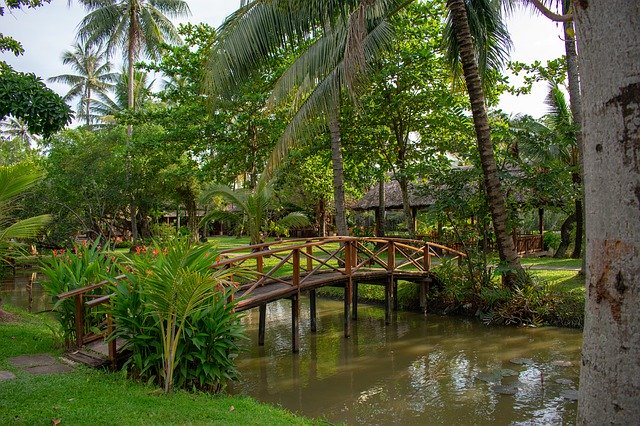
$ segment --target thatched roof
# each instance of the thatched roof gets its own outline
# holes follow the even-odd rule
[[[394,180],[384,183],[385,199],[385,209],[391,210],[394,209],[403,209],[402,196],[399,183]],[[411,207],[420,208],[427,207],[434,204],[434,199],[428,195],[425,187],[413,183],[409,183],[409,198]],[[379,186],[375,185],[351,208],[354,210],[374,210],[378,208],[379,196]]]

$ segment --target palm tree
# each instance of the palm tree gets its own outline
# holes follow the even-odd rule
[[[288,0],[275,1],[255,0],[246,3],[227,20],[220,30],[218,48],[210,65],[212,72],[212,86],[223,92],[240,79],[248,75],[264,57],[275,52],[287,41],[304,39],[309,47],[282,76],[274,92],[275,96],[308,93],[282,138],[272,159],[281,157],[301,133],[300,127],[309,128],[318,112],[337,113],[335,100],[344,86],[353,94],[359,79],[366,71],[366,65],[392,38],[392,31],[387,18],[411,2],[388,0],[367,1],[363,0],[312,2],[302,3],[294,9]],[[499,21],[495,2],[491,0],[448,0],[447,4],[451,19],[451,35],[455,37],[471,102],[488,201],[490,205],[500,259],[508,265],[507,282],[511,283],[522,270],[513,242],[507,231],[507,211],[496,167],[480,74],[505,56],[504,28]],[[331,118],[330,127],[332,135],[338,134],[335,123]],[[467,7],[472,13],[473,33],[470,28]],[[334,173],[339,172],[339,165],[334,162]],[[476,57],[480,58],[480,71]],[[314,36],[315,42],[308,43]],[[503,34],[494,35],[497,30]]]
[[[135,106],[134,79],[134,63],[142,53],[154,60],[159,58],[164,42],[180,42],[180,36],[168,17],[177,17],[184,16],[190,13],[187,3],[182,0],[79,0],[90,13],[79,24],[79,38],[91,45],[104,43],[108,54],[112,53],[118,48],[122,48],[128,68],[128,108],[133,111]],[[131,193],[130,210],[131,231],[134,242],[138,237],[138,232],[136,220],[136,199]],[[127,165],[129,180],[131,179],[131,162],[127,161]],[[129,124],[128,135],[130,141],[133,129]]]
[[[37,143],[41,140],[41,137],[31,132],[27,124],[24,120],[13,116],[9,116],[0,122],[0,135],[3,139],[12,140],[19,139],[23,149],[28,149],[33,145]]]
[[[114,122],[116,114],[126,111],[128,107],[128,94],[129,80],[126,67],[120,73],[116,73],[115,84],[114,84],[112,96],[106,94],[101,96],[96,100],[93,108],[96,116],[101,121],[104,126]],[[148,101],[152,93],[151,90],[155,80],[149,81],[149,74],[143,71],[135,70],[133,86],[134,99],[135,105],[141,105]]]
[[[261,179],[255,189],[251,190],[236,190],[224,185],[214,185],[205,190],[202,196],[202,200],[209,201],[214,197],[220,196],[230,203],[241,212],[243,223],[250,237],[250,244],[258,244],[263,242],[262,233],[265,227],[268,223],[270,214],[274,207],[275,201],[275,194],[271,185],[266,183]],[[286,227],[294,227],[305,226],[309,224],[308,218],[302,212],[292,212],[276,221],[279,226]],[[216,211],[209,214],[202,221],[208,221],[215,219],[229,218],[233,213]]]
[[[76,42],[73,51],[67,50],[62,54],[63,65],[70,65],[76,74],[63,74],[49,78],[48,81],[66,84],[72,86],[63,99],[67,101],[79,97],[76,114],[78,118],[86,120],[86,125],[90,126],[96,117],[92,110],[93,95],[105,97],[117,75],[111,72],[111,65],[107,57],[107,53],[100,45],[92,46],[87,43],[81,44]]]
[[[497,167],[492,143],[486,104],[479,66],[477,59],[477,44],[482,41],[472,35],[467,12],[467,4],[465,0],[447,0],[447,5],[450,15],[452,32],[455,37],[467,89],[470,99],[478,150],[484,177],[484,185],[490,209],[500,260],[508,265],[508,270],[505,276],[505,280],[508,285],[513,285],[517,276],[522,274],[523,270],[518,257],[513,240],[507,231],[507,211],[504,195],[497,171]],[[485,64],[489,62],[491,58],[486,56]],[[488,16],[481,14],[477,16]]]
[[[217,46],[209,64],[210,89],[219,93],[227,93],[250,74],[268,55],[276,53],[281,49],[284,40],[305,41],[306,47],[302,49],[296,59],[277,81],[269,102],[273,104],[294,98],[293,110],[294,114],[271,156],[263,178],[268,179],[272,171],[281,161],[291,147],[328,128],[331,142],[337,232],[341,235],[348,235],[345,211],[344,178],[339,117],[341,90],[347,88],[353,92],[358,83],[358,74],[365,68],[369,53],[374,53],[391,40],[391,32],[387,18],[401,2],[393,0],[370,6],[368,1],[353,0],[340,2],[333,0],[311,4],[300,4],[286,15],[281,12],[291,6],[289,1],[255,1],[243,3],[242,7],[231,16],[220,29]],[[326,120],[317,120],[318,116],[326,116]],[[366,28],[369,23],[373,25],[373,29]]]

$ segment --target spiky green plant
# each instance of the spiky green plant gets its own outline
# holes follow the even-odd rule
[[[215,269],[211,267],[219,253],[209,245],[195,245],[182,238],[166,248],[156,247],[141,256],[133,256],[126,265],[128,284],[122,283],[116,286],[113,309],[116,331],[112,338],[125,338],[134,353],[133,362],[143,377],[152,378],[155,371],[162,375],[164,392],[170,392],[174,386],[174,374],[178,366],[185,369],[178,383],[198,382],[199,387],[219,388],[222,379],[236,377],[232,361],[239,348],[236,343],[241,337],[241,329],[232,302],[228,302],[234,290],[229,282],[230,276],[242,272],[234,269]],[[196,379],[189,371],[193,367]],[[157,361],[162,362],[159,369]]]

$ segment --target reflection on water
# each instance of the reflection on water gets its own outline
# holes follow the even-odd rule
[[[14,277],[9,277],[5,278],[0,281],[0,297],[1,303],[5,303],[22,308],[26,310],[29,306],[29,300],[28,285],[31,275],[17,275]],[[32,312],[39,312],[50,309],[52,305],[51,301],[51,297],[46,294],[37,280],[33,285],[32,294]]]
[[[240,382],[234,384],[230,392],[250,395],[261,401],[276,404],[306,416],[351,424],[559,424],[574,423],[577,403],[563,398],[569,389],[577,389],[581,334],[573,330],[553,328],[526,328],[488,327],[469,320],[399,312],[392,325],[385,326],[383,308],[361,306],[351,339],[342,338],[342,302],[318,300],[318,333],[310,333],[306,298],[302,307],[300,354],[291,354],[290,302],[282,301],[268,305],[265,347],[257,347],[258,311],[248,313],[244,319],[250,341],[246,344],[248,351],[240,356],[238,362],[242,375]]]

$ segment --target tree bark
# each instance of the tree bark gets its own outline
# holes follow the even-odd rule
[[[405,222],[409,236],[409,238],[414,239],[416,238],[415,222],[413,212],[411,207],[410,202],[408,187],[409,183],[407,178],[403,176],[397,177],[401,192]]]
[[[484,176],[484,184],[491,213],[494,230],[496,236],[498,253],[501,261],[506,262],[510,269],[505,278],[507,285],[513,285],[517,276],[523,272],[513,241],[507,231],[507,211],[500,181],[497,174],[497,168],[491,138],[485,100],[477,65],[472,37],[470,32],[464,0],[447,0],[447,6],[451,13],[454,31],[460,48],[460,55],[466,84],[470,99],[479,153]]]
[[[638,424],[640,417],[640,287],[640,3],[635,0],[580,0],[574,2],[577,34],[580,45],[579,64],[583,104],[584,168],[586,243],[586,278],[587,286],[583,345],[578,406],[578,424]]]
[[[137,29],[136,25],[137,21],[135,17],[137,12],[135,7],[130,8],[130,24],[129,29],[128,52],[128,106],[129,110],[133,111],[135,107],[134,78],[134,63],[136,55],[136,44],[135,44]],[[127,183],[130,194],[130,203],[129,207],[132,238],[135,244],[138,238],[138,232],[136,216],[137,210],[135,197],[133,189],[133,175],[132,171],[133,165],[132,157],[133,143],[132,139],[133,131],[133,127],[130,123],[127,127],[127,159],[126,172]]]
[[[343,164],[339,118],[340,100],[338,94],[335,94],[332,104],[329,109],[328,114],[329,127],[331,140],[331,145],[333,172],[334,194],[334,200],[336,212],[335,220],[336,224],[337,234],[341,236],[348,236],[348,231],[346,219]]]
[[[583,145],[582,120],[582,103],[580,90],[578,62],[576,40],[573,21],[564,22],[564,38],[566,57],[570,107],[575,128],[575,137],[577,148],[577,156],[575,163],[579,170],[574,176],[573,180],[579,191],[579,199],[575,200],[576,216],[576,231],[574,249],[571,258],[580,258],[582,254],[582,242],[584,234],[584,190],[582,184],[583,167],[582,169]],[[567,13],[568,9],[563,12]]]
[[[385,185],[384,176],[381,176],[379,181],[378,188],[378,204],[376,222],[376,236],[381,237],[385,236],[386,197],[385,190]]]
[[[567,217],[562,224],[560,230],[561,240],[558,248],[554,254],[553,258],[564,258],[570,243],[571,231],[576,220],[576,215],[573,213]]]

